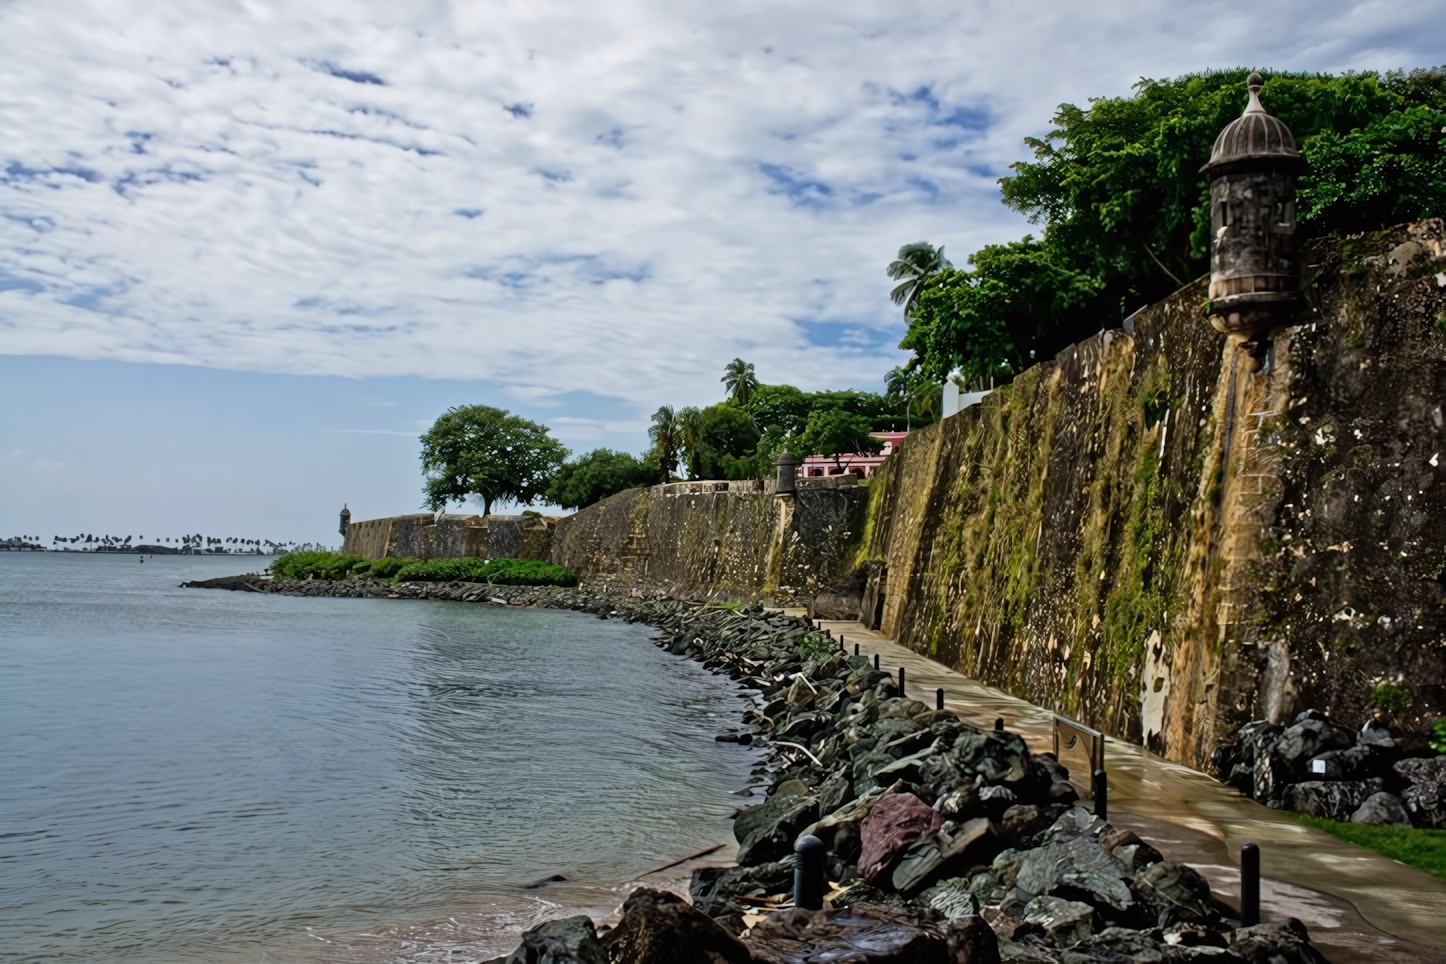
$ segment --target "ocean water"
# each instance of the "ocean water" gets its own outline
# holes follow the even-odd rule
[[[521,929],[549,917],[612,911],[633,878],[732,838],[729,819],[756,758],[753,751],[712,738],[737,721],[742,702],[733,683],[651,646],[649,628],[567,612],[424,601],[309,599],[178,588],[180,581],[248,571],[266,560],[0,553],[0,961],[469,961],[510,951]]]

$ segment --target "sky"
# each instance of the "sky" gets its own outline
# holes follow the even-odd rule
[[[722,367],[735,356],[753,362],[763,382],[880,390],[904,329],[883,269],[901,244],[929,239],[958,263],[980,245],[1018,238],[1032,227],[1000,204],[997,179],[1028,153],[1022,139],[1047,133],[1056,104],[1127,94],[1136,80],[1228,66],[1331,71],[1431,66],[1446,48],[1446,14],[1439,2],[930,2],[554,2],[119,0],[0,0],[0,534],[191,533],[332,542],[343,501],[359,519],[419,510],[418,434],[449,405],[485,402],[543,421],[571,448],[643,449],[648,415],[660,404],[707,404],[720,398]]]

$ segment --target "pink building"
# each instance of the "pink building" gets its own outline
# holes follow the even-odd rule
[[[877,469],[909,433],[905,432],[876,432],[869,435],[884,442],[878,454],[843,454],[835,456],[807,456],[799,466],[799,478],[835,476],[854,474],[867,478],[872,476]]]

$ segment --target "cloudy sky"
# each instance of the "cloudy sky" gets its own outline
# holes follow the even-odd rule
[[[546,421],[572,448],[642,448],[646,415],[662,403],[705,403],[719,397],[721,367],[735,355],[755,362],[763,381],[878,390],[902,330],[882,269],[900,244],[928,238],[959,260],[979,244],[1019,237],[1029,226],[998,204],[997,181],[1062,102],[1127,93],[1135,79],[1233,65],[1338,71],[1431,65],[1446,48],[1446,15],[1438,2],[1080,3],[980,0],[881,2],[337,2],[333,0],[0,0],[0,533],[194,531],[324,539],[343,499],[363,518],[418,508],[417,433],[446,406],[482,400]]]

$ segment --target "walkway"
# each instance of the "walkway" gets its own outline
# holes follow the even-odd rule
[[[1110,783],[1109,818],[1114,826],[1132,829],[1171,859],[1191,865],[1208,879],[1213,891],[1233,905],[1238,895],[1238,850],[1247,840],[1259,843],[1262,853],[1262,917],[1267,920],[1295,916],[1308,926],[1316,943],[1332,962],[1387,962],[1420,961],[1446,964],[1446,882],[1301,824],[1289,814],[1264,807],[1204,774],[1161,759],[1134,745],[1109,738],[1104,755]],[[933,662],[854,622],[822,621],[822,627],[843,638],[850,653],[857,642],[866,655],[880,654],[882,669],[905,668],[907,695],[933,705],[938,687],[945,689],[945,707],[972,724],[987,728],[1000,716],[1037,751],[1052,749],[1052,713]]]

